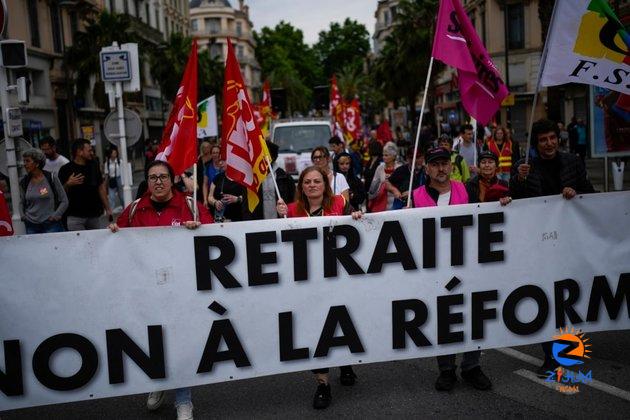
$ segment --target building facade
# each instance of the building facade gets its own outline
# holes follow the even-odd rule
[[[374,54],[378,56],[385,43],[386,38],[391,34],[397,16],[399,0],[378,0],[377,7],[374,15],[376,20],[374,33],[372,39],[373,37]]]
[[[7,0],[8,20],[5,38],[24,40],[27,48],[28,64],[26,68],[8,70],[8,82],[13,85],[18,77],[25,76],[30,80],[30,103],[22,107],[24,137],[35,145],[41,137],[51,135],[58,140],[60,151],[68,156],[71,140],[80,137],[92,139],[99,156],[109,144],[102,134],[102,126],[108,111],[97,104],[93,96],[104,92],[97,92],[94,86],[100,79],[100,75],[93,75],[88,93],[80,98],[73,94],[74,87],[63,59],[66,49],[72,45],[77,32],[85,29],[85,17],[98,14],[103,10],[128,15],[132,18],[132,30],[148,41],[156,45],[165,40],[174,32],[189,33],[188,1],[182,0]],[[148,60],[141,60],[144,66],[141,70],[142,92],[125,95],[125,106],[134,110],[141,116],[144,126],[143,135],[145,139],[159,140],[164,123],[166,107],[163,103],[158,85],[151,77]],[[13,95],[12,103],[16,103]]]
[[[525,141],[529,122],[544,43],[542,27],[538,12],[539,0],[462,0],[463,4],[468,13],[470,19],[512,94],[502,107],[496,122],[504,125],[509,123],[517,140]],[[575,115],[587,119],[588,115],[588,88],[582,85],[569,84],[560,87],[540,90],[538,103],[534,111],[534,119],[548,117],[554,120],[566,121]],[[469,118],[461,106],[456,80],[456,71],[447,67],[437,77],[435,92],[435,113],[442,122],[457,126],[463,123]]]
[[[233,44],[236,55],[241,67],[241,72],[248,88],[250,97],[255,100],[252,93],[256,93],[256,99],[261,89],[261,68],[255,57],[255,49],[256,45],[253,35],[253,24],[249,18],[249,7],[241,0],[238,4],[238,9],[232,7],[228,0],[191,0],[190,5],[190,25],[192,35],[197,38],[200,49],[208,49],[213,58],[221,58],[224,62],[227,57],[227,39],[230,38]]]

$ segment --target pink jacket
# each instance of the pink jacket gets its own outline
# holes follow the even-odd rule
[[[458,181],[451,180],[451,196],[449,205],[466,204],[468,203],[468,195],[464,184]],[[425,186],[421,186],[413,191],[413,197],[414,207],[428,207],[437,206],[437,204],[428,193]]]

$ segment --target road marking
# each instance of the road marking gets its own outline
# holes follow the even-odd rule
[[[520,369],[513,372],[516,374],[527,379],[551,389],[564,395],[572,395],[578,392],[573,390],[566,392],[560,392],[555,382],[548,382],[543,379],[539,378],[536,374],[528,370],[524,369]]]
[[[598,390],[628,401],[630,401],[630,392],[602,382],[597,380],[592,380],[591,382],[583,384],[584,385],[589,386]],[[519,351],[512,348],[497,348],[495,350],[506,355],[517,359],[536,366],[541,366],[544,361]],[[513,372],[521,376],[534,381],[548,387],[555,389],[552,383],[548,383],[538,377],[535,373],[523,369]],[[538,381],[533,380],[535,376]],[[527,374],[523,374],[523,372],[528,372]]]

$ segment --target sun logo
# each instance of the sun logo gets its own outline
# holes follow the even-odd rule
[[[589,340],[581,330],[575,330],[572,326],[570,332],[568,326],[564,331],[561,329],[559,330],[560,334],[553,337],[552,353],[555,360],[561,365],[567,367],[583,364],[585,359],[591,358],[588,354],[592,351],[587,348],[592,345],[587,343]]]

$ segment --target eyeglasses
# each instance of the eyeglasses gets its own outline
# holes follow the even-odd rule
[[[326,158],[325,156],[321,155],[316,155],[312,157],[312,161],[314,162],[319,161]]]
[[[148,176],[148,181],[152,183],[157,183],[158,179],[161,183],[165,183],[168,180],[170,180],[170,176],[167,174],[162,174],[160,175],[152,175]]]

